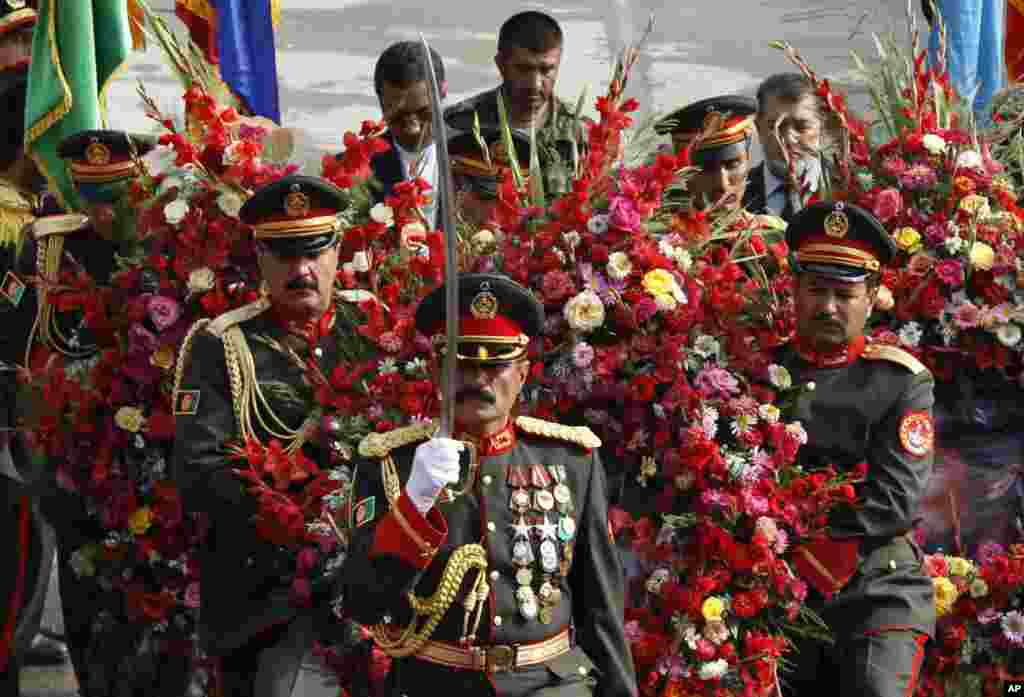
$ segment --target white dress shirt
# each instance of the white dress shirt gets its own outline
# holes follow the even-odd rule
[[[411,180],[418,177],[424,180],[432,187],[428,194],[429,199],[424,208],[424,213],[431,229],[436,229],[438,224],[437,218],[438,214],[437,198],[439,194],[438,188],[438,165],[436,144],[432,142],[420,153],[406,151],[396,140],[395,145],[399,155],[404,180]]]

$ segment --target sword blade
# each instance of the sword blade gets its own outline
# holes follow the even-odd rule
[[[429,81],[432,115],[432,132],[437,153],[438,171],[437,201],[441,215],[441,226],[445,241],[445,279],[446,347],[442,377],[444,390],[442,399],[439,437],[451,438],[454,428],[454,408],[459,299],[457,257],[457,238],[455,226],[453,186],[447,140],[440,89],[435,72],[428,43],[421,32],[420,37],[423,46]]]

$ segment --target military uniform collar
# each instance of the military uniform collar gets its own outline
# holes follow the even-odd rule
[[[486,436],[479,436],[467,433],[457,426],[454,439],[469,442],[476,446],[478,456],[491,456],[506,452],[514,447],[516,443],[516,432],[511,417],[500,431]]]
[[[829,353],[820,353],[811,348],[798,337],[794,343],[794,349],[799,358],[805,362],[818,368],[830,368],[843,367],[849,365],[862,355],[866,345],[865,336],[859,336],[838,351]]]
[[[287,318],[282,315],[275,306],[271,306],[269,314],[273,324],[283,330],[286,334],[306,339],[312,345],[316,345],[333,330],[336,320],[335,306],[333,305],[317,320],[303,324]]]

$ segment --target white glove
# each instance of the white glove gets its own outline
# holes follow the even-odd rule
[[[442,489],[447,485],[458,483],[460,473],[460,454],[464,448],[464,443],[453,439],[443,438],[434,438],[416,448],[411,473],[405,487],[406,493],[421,515],[425,515],[433,506]]]

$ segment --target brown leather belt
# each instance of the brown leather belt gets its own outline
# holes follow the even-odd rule
[[[570,631],[566,629],[558,635],[543,641],[530,644],[515,645],[468,646],[432,641],[428,641],[415,657],[429,662],[454,668],[495,673],[513,670],[517,668],[544,663],[571,650]]]

